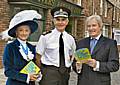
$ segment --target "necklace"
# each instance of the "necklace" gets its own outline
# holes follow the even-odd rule
[[[23,52],[25,53],[28,60],[29,60],[28,53],[28,47],[26,45],[26,48],[21,44]]]

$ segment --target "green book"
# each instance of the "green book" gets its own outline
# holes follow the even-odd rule
[[[21,73],[28,74],[32,73],[37,74],[40,72],[40,68],[32,61],[31,61],[19,72]]]
[[[88,49],[89,48],[80,48],[82,49],[78,49],[75,53],[75,58],[76,60],[82,62],[80,61],[84,62],[88,59],[91,59],[91,55]]]

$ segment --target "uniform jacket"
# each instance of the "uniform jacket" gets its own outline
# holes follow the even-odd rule
[[[26,74],[22,74],[21,75],[20,70],[29,62],[24,59],[23,58],[20,52],[19,51],[20,47],[19,49],[20,43],[17,39],[11,43],[7,44],[5,48],[3,58],[3,62],[5,69],[4,73],[8,78],[6,84],[7,85],[33,85],[35,84],[30,84],[35,82],[30,82],[32,83],[28,84],[26,83],[27,77],[27,75]],[[35,55],[35,47],[28,43],[27,44],[27,45],[32,53]],[[33,61],[35,61],[35,57],[34,56]]]
[[[83,64],[82,69],[80,74],[78,74],[78,85],[110,85],[111,78],[110,77],[110,72],[114,72],[118,70],[119,68],[119,57],[118,53],[117,44],[115,40],[109,39],[105,37],[103,37],[102,34],[96,45],[94,49],[92,54],[91,55],[92,58],[100,62],[100,64],[99,71],[94,71],[92,67],[88,66],[87,64]],[[82,40],[79,41],[77,47],[77,49],[82,48],[88,48],[90,51],[90,37],[86,38]],[[75,71],[75,64],[73,64],[73,67]]]

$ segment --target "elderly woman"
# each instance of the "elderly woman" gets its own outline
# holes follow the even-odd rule
[[[3,59],[3,63],[5,68],[5,72],[4,72],[5,74],[8,78],[6,84],[7,85],[35,85],[35,81],[37,80],[38,76],[37,74],[28,74],[20,73],[21,70],[31,61],[35,62],[36,61],[35,54],[36,54],[35,50],[35,46],[32,45],[27,42],[27,40],[30,34],[31,34],[37,30],[38,26],[37,22],[33,20],[34,19],[29,16],[33,13],[36,13],[36,11],[32,10],[26,10],[22,11],[15,15],[11,21],[9,27],[8,35],[12,37],[16,38],[14,41],[6,45],[4,52]],[[40,15],[39,19],[41,17]],[[30,15],[27,15],[28,14]]]

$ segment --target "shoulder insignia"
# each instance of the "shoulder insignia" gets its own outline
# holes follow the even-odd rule
[[[42,35],[45,35],[51,33],[53,31],[46,31],[45,33],[44,31]]]

